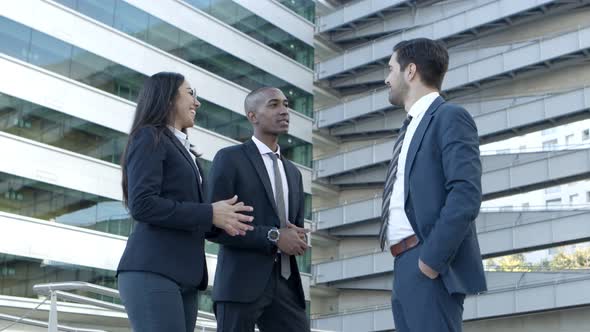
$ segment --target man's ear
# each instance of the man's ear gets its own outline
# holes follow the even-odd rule
[[[257,123],[256,113],[252,111],[248,111],[250,112],[247,112],[247,117],[249,121],[250,122],[254,124],[255,123]]]
[[[409,63],[406,69],[407,77],[409,81],[411,81],[417,77],[417,66],[413,63]]]

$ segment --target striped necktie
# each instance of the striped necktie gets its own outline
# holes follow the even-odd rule
[[[389,217],[389,212],[390,201],[397,173],[398,165],[398,161],[407,128],[413,117],[409,116],[404,121],[401,128],[400,127],[399,135],[394,145],[392,158],[390,162],[386,177],[386,179],[382,199],[382,213],[381,218],[382,222],[379,235],[380,244],[381,250],[384,250],[386,238],[386,233]]]

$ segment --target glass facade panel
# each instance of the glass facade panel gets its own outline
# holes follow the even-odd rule
[[[315,22],[315,4],[313,0],[277,0],[277,1],[296,13],[306,19],[312,22]]]
[[[313,47],[300,40],[233,1],[231,0],[185,0],[195,7],[211,15],[251,37],[283,54],[308,67],[313,69],[314,52]]]
[[[8,133],[95,158],[112,163],[119,164],[121,155],[127,140],[127,135],[57,111],[14,97],[0,93],[0,131]]]
[[[43,260],[0,253],[0,294],[2,295],[31,298],[38,298],[37,294],[33,291],[33,286],[37,284],[72,281],[76,281],[87,282],[111,288],[117,288],[117,282],[114,271],[67,264],[48,260]],[[108,296],[101,295],[83,292],[77,292],[78,295],[86,296],[105,301],[120,303],[120,301]]]
[[[167,52],[171,52],[178,48],[180,41],[180,34],[181,30],[155,17],[151,16],[149,18],[148,36],[146,42],[158,48]]]
[[[56,73],[66,76],[69,74],[70,66],[71,47],[66,43],[39,32],[32,30],[31,43],[28,60],[32,64],[44,68]]]
[[[305,254],[301,256],[296,256],[296,258],[298,266],[300,272],[307,273],[311,273],[311,248],[308,248],[305,252]]]
[[[97,20],[102,22],[108,25],[112,25],[114,20],[115,0],[87,0],[79,3],[80,10],[87,13],[91,13]],[[75,3],[71,0],[67,3]]]
[[[90,229],[123,236],[129,236],[133,222],[123,205],[122,202],[75,190],[57,186],[38,181],[0,172],[0,211]]]
[[[199,311],[203,311],[213,313],[213,302],[212,300],[211,289],[209,288],[204,291],[199,291],[198,296],[198,303],[199,301],[198,307]]]
[[[217,255],[219,251],[219,244],[205,240],[205,252],[210,254]]]
[[[304,218],[311,221],[312,219],[312,195],[310,194],[304,193],[305,205],[305,209]]]
[[[2,47],[2,52],[8,55],[23,61],[29,61],[29,57],[30,51],[32,30],[25,26],[15,22],[1,18],[0,16],[0,44]]]
[[[24,54],[25,61],[33,57],[37,59],[35,64],[104,91],[132,101],[136,100],[143,81],[146,76],[91,53],[29,28],[22,29],[23,25],[4,18],[0,16],[0,51],[8,55],[17,54]],[[214,104],[206,100],[201,100],[203,106],[197,111],[196,125],[242,142],[252,137],[252,129],[246,117],[242,115]],[[311,167],[311,144],[286,134],[280,141],[284,154],[290,159],[299,164]],[[11,43],[21,37],[13,36],[16,32],[31,37],[26,41],[21,42],[16,50]],[[34,47],[35,52],[28,52]],[[31,44],[34,39],[36,44]]]
[[[69,6],[90,17],[98,20],[120,31],[135,37],[143,41],[147,41],[147,37],[150,15],[147,13],[139,10],[135,7],[123,1],[116,0],[112,8],[116,5],[114,25],[108,22],[102,21],[97,17],[93,16],[92,13],[84,11],[81,6],[81,5],[88,0],[81,1],[77,0],[78,6]],[[61,3],[61,0],[57,1]]]
[[[117,289],[117,279],[114,271],[88,267],[47,260],[43,260],[0,253],[0,295],[31,298],[38,298],[38,296],[33,290],[33,286],[38,284],[49,283],[75,281],[86,282],[114,289]],[[208,289],[198,294],[199,306],[199,310],[209,312],[213,312],[211,294],[211,290]],[[99,300],[121,304],[121,301],[112,297],[81,291],[74,292],[79,295],[94,298]]]
[[[86,15],[176,56],[206,70],[251,90],[267,86],[273,86],[281,89],[290,100],[291,108],[308,116],[312,116],[313,104],[313,95],[302,90],[269,73],[262,70],[208,43],[125,2],[120,0],[113,1],[103,4],[105,7],[108,3],[113,7],[114,19],[107,19],[105,15],[97,14],[97,10],[86,10],[89,6],[85,4],[90,0],[81,0],[71,1],[57,0],[57,1]],[[240,12],[245,9],[231,1],[227,2],[215,3],[215,12],[224,13],[231,8]],[[288,49],[295,47],[292,41],[283,41],[279,38],[276,43]],[[208,1],[200,1],[193,4],[198,7],[210,8]],[[313,52],[310,60],[313,61]]]

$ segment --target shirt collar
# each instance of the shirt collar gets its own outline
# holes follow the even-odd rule
[[[188,149],[190,149],[190,142],[188,139],[188,135],[179,130],[174,127],[170,126],[168,126],[168,127],[181,143],[182,144]]]
[[[254,142],[258,149],[261,155],[269,154],[270,153],[274,153],[280,157],[280,147],[277,143],[277,151],[275,152],[272,151],[269,147],[254,136],[252,136],[252,141]]]
[[[415,118],[427,111],[430,106],[434,101],[440,94],[437,92],[431,92],[431,93],[424,95],[413,104],[408,113],[410,117]]]

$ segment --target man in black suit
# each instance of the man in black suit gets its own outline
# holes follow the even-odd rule
[[[219,231],[210,240],[219,243],[220,247],[213,291],[218,328],[219,332],[252,332],[256,323],[261,332],[285,331],[302,332],[311,330],[305,311],[304,295],[295,256],[304,254],[307,248],[304,224],[304,202],[302,176],[294,164],[282,156],[278,142],[279,135],[287,133],[289,124],[288,100],[279,89],[266,87],[251,92],[245,99],[245,112],[254,130],[254,137],[242,144],[220,150],[215,157],[211,169],[208,195],[210,202],[235,195],[245,204],[254,208],[252,225],[254,229],[242,237],[231,237]]]

